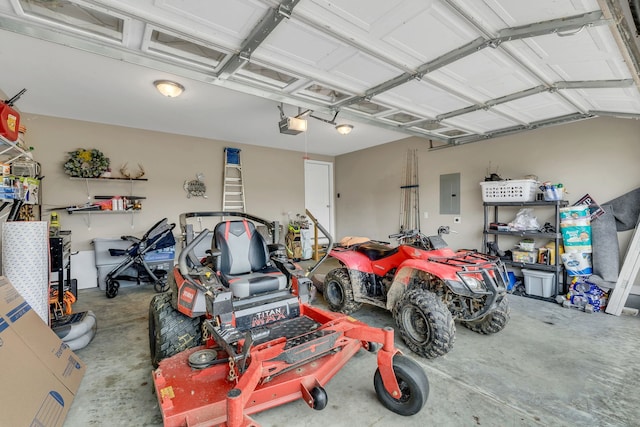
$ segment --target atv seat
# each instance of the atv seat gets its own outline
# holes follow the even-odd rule
[[[241,298],[272,291],[286,289],[288,280],[286,276],[270,262],[267,246],[262,236],[257,232],[253,223],[245,220],[227,221],[217,224],[214,230],[213,249],[220,251],[220,255],[215,259],[215,270],[219,272],[223,283],[230,288],[234,297]]]
[[[378,260],[393,254],[399,250],[397,248],[393,248],[379,243],[373,242],[367,242],[358,246],[357,251],[368,257],[372,261]]]

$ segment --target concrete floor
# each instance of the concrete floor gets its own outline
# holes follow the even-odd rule
[[[625,316],[617,317],[601,313],[589,314],[548,302],[510,295],[511,321],[501,333],[484,337],[457,324],[457,338],[453,350],[444,357],[429,360],[413,355],[397,337],[395,345],[423,367],[430,381],[430,397],[421,412],[411,417],[403,417],[386,410],[377,400],[373,386],[376,357],[362,350],[325,386],[329,399],[327,408],[315,412],[300,400],[254,415],[255,421],[264,426],[472,426],[640,426],[640,397],[637,392],[640,381],[640,318]],[[152,383],[148,339],[148,305],[154,294],[152,285],[122,288],[116,298],[108,300],[98,288],[81,290],[73,311],[93,310],[98,320],[98,331],[94,340],[76,353],[87,365],[87,371],[67,418],[64,427],[111,426],[162,426],[162,420]],[[376,327],[395,326],[389,312],[366,305],[353,316]],[[320,294],[314,304],[325,305]]]

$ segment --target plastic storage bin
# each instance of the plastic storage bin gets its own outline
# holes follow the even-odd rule
[[[512,259],[514,262],[527,263],[537,263],[537,251],[514,250],[512,250]]]
[[[239,149],[226,147],[227,164],[239,164],[240,162],[239,154],[241,150]]]
[[[537,181],[529,179],[525,180],[492,181],[480,182],[482,189],[482,197],[484,202],[526,202],[535,201],[536,190],[537,186]]]
[[[528,269],[521,269],[524,277],[525,290],[527,294],[547,298],[555,295],[554,285],[555,281],[555,273]]]

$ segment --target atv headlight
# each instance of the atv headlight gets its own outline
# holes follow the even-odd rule
[[[462,275],[461,277],[465,284],[473,291],[485,291],[486,289],[484,282],[473,277]]]

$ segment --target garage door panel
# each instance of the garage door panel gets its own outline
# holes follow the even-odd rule
[[[481,102],[518,92],[537,86],[540,82],[504,54],[493,49],[484,49],[476,53],[463,58],[447,66],[428,74],[429,78],[447,87],[454,88],[462,94]]]
[[[597,0],[575,0],[571,1],[545,0],[510,0],[506,1],[494,0],[458,0],[457,3],[473,17],[495,31],[508,27],[514,27],[576,15],[600,9]]]
[[[485,133],[496,130],[510,127],[521,124],[518,122],[505,116],[489,110],[478,110],[473,112],[445,120],[444,122],[450,126],[465,129],[469,129],[477,133]]]
[[[440,4],[425,2],[429,6],[414,15],[403,17],[392,24],[394,28],[381,38],[395,48],[396,48],[418,59],[422,64],[439,57],[464,45],[481,36],[479,32],[471,27],[451,11]]]
[[[241,0],[230,2],[223,0],[218,0],[203,2],[192,2],[177,0],[155,0],[152,13],[164,12],[175,20],[176,16],[194,22],[199,23],[215,31],[212,35],[217,38],[223,38],[227,40],[226,45],[238,47],[260,21],[268,9],[267,5],[256,0]],[[145,6],[135,5],[139,7]]]
[[[580,99],[584,103],[588,105],[590,110],[613,112],[618,112],[636,114],[640,114],[640,96],[634,87],[626,88],[592,89],[566,90],[568,96],[573,96]]]
[[[495,106],[494,109],[516,119],[526,123],[536,122],[554,117],[558,117],[576,113],[576,108],[560,97],[561,96],[548,93],[541,93]]]
[[[300,23],[286,21],[277,27],[265,42],[260,46],[259,51],[266,49],[292,62],[291,68],[295,67],[300,63],[310,66],[326,69],[323,65],[332,55],[339,57],[355,54],[356,50],[335,38],[329,36]]]
[[[614,42],[610,37],[606,37],[607,27],[602,26],[583,30],[570,36],[561,37],[556,34],[546,35],[520,41],[508,43],[515,52],[528,63],[532,64],[546,76],[554,81],[561,80],[573,81],[622,79],[629,78],[630,74],[626,65]]]
[[[434,117],[441,114],[470,106],[472,103],[424,80],[419,82],[414,80],[390,90],[376,97],[376,99],[380,99],[392,104],[410,105],[413,110]]]

